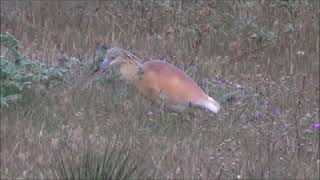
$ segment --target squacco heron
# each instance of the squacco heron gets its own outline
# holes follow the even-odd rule
[[[102,73],[108,70],[112,66],[117,65],[120,74],[120,78],[127,81],[132,81],[139,91],[141,91],[143,95],[150,97],[157,102],[170,109],[180,112],[190,106],[196,106],[203,107],[214,113],[218,113],[220,107],[219,103],[207,94],[184,72],[173,65],[160,60],[151,60],[144,63],[140,63],[140,59],[131,53],[123,49],[116,47],[108,49],[104,59],[97,70],[98,72]]]

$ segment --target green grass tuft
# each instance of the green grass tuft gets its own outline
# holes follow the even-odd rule
[[[66,151],[62,152],[60,149],[58,153],[58,158],[52,161],[55,163],[52,167],[54,173],[58,179],[69,179],[71,180],[82,179],[103,180],[114,179],[124,180],[140,178],[141,179],[145,179],[147,174],[146,170],[134,160],[128,146],[124,145],[117,147],[118,140],[116,139],[111,143],[113,144],[109,143],[102,154],[100,154],[93,149],[90,145],[86,144],[84,150],[80,152],[82,154],[73,154],[76,152]]]

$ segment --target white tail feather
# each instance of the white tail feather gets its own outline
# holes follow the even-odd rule
[[[208,96],[208,98],[205,102],[204,101],[202,106],[211,111],[211,112],[218,113],[218,112],[220,109],[220,104],[212,98]]]

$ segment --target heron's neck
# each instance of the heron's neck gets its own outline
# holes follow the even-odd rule
[[[129,81],[133,81],[139,79],[142,74],[141,64],[138,62],[130,62],[128,63],[122,64],[120,70],[122,79]]]

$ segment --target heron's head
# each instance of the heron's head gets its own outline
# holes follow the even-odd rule
[[[136,56],[129,52],[123,49],[117,47],[113,47],[108,50],[102,62],[99,67],[96,71],[103,73],[107,71],[111,66],[118,65],[129,64],[133,63],[139,65],[139,60]]]

